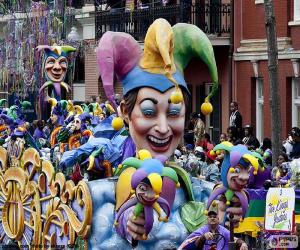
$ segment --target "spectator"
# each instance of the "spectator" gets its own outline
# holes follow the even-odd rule
[[[245,136],[242,141],[243,141],[243,144],[247,146],[249,150],[254,150],[260,147],[260,144],[258,140],[253,134],[253,127],[250,125],[246,125],[244,128],[244,134]]]
[[[229,248],[230,235],[230,231],[221,225],[219,221],[218,205],[215,201],[215,203],[209,207],[207,215],[208,216],[207,220],[207,224],[201,227],[194,232],[183,242],[179,248],[179,250],[204,249],[204,250],[211,249],[219,249],[228,250]],[[243,240],[235,238],[236,246],[237,247],[233,249],[243,250],[247,250],[248,248],[247,244]],[[220,237],[217,235],[223,235]]]
[[[205,151],[209,151],[213,149],[214,147],[213,143],[211,142],[210,135],[207,133],[205,133],[204,136],[203,144],[203,148]]]
[[[91,96],[90,99],[90,103],[95,103],[96,101],[96,96]]]
[[[206,169],[202,169],[202,171],[201,175],[198,176],[199,179],[205,180],[211,182],[218,183],[220,180],[220,172],[218,167],[215,163],[216,155],[212,155],[210,150],[206,154],[206,159],[207,167]]]
[[[294,143],[293,146],[292,150],[289,156],[291,159],[295,159],[300,158],[300,129],[298,127],[294,127],[293,129],[292,127],[291,133],[290,133],[292,137]]]
[[[286,153],[289,158],[289,156],[293,148],[293,143],[294,143],[291,135],[289,133],[287,139],[283,142],[283,146],[284,150]]]
[[[226,133],[221,133],[219,139],[219,143],[221,143],[225,141],[227,141],[227,137]]]
[[[237,134],[237,130],[235,126],[231,126],[227,128],[228,141],[230,142],[234,145],[242,144],[242,142],[239,138]]]
[[[119,106],[122,100],[121,95],[119,94],[115,94],[114,99],[117,106]]]
[[[96,102],[100,105],[102,103],[103,103],[102,97],[100,95],[96,97]]]
[[[192,118],[188,124],[187,129],[187,130],[184,135],[184,143],[189,144],[194,144],[194,125],[193,120]]]
[[[205,132],[205,125],[203,121],[201,119],[199,114],[195,112],[191,115],[191,119],[193,126],[194,124],[193,132],[194,130],[194,135],[195,145],[198,146],[202,146],[203,148],[203,143]]]
[[[272,170],[271,177],[272,175],[272,180],[276,180],[277,179],[278,171],[280,171],[281,168],[283,163],[286,162],[288,162],[288,158],[287,154],[283,153],[280,153],[277,160],[277,164]]]
[[[232,126],[236,128],[237,130],[237,137],[241,139],[243,138],[242,133],[242,116],[239,111],[238,108],[238,103],[236,102],[232,102],[230,105],[230,121],[229,126],[232,127]]]

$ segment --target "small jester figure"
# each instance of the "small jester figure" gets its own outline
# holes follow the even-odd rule
[[[50,141],[51,148],[54,148],[57,143],[58,143],[57,136],[60,131],[63,127],[65,119],[67,112],[66,113],[67,101],[65,100],[58,101],[54,98],[50,98],[48,102],[50,103],[51,107],[51,114],[49,119],[48,120],[48,124],[49,122],[51,128]]]
[[[168,177],[179,187],[178,177],[175,170],[169,167],[164,167],[163,163],[165,163],[166,157],[159,155],[157,155],[155,159],[147,158],[151,156],[147,150],[141,150],[138,155],[144,154],[148,157],[143,160],[131,157],[125,160],[118,169],[121,171],[129,167],[138,168],[131,177],[131,186],[132,188],[131,193],[136,195],[122,205],[117,212],[115,225],[117,225],[119,220],[121,220],[123,212],[132,207],[132,213],[135,218],[139,217],[143,212],[145,219],[145,234],[142,236],[145,241],[153,226],[154,218],[154,210],[157,212],[159,221],[167,222],[170,215],[171,210],[169,202],[163,198],[159,196],[162,191],[162,180],[164,176]],[[162,216],[161,209],[165,212],[165,217]]]
[[[221,168],[221,176],[222,184],[217,186],[213,191],[210,196],[207,203],[207,209],[211,205],[212,201],[219,199],[219,218],[223,225],[228,226],[229,221],[228,220],[229,213],[235,214],[234,215],[235,226],[237,227],[239,222],[246,214],[248,207],[248,198],[245,189],[248,183],[249,177],[249,171],[252,166],[254,169],[253,174],[256,175],[258,171],[259,164],[258,160],[246,146],[242,145],[233,146],[230,142],[225,141],[215,146],[213,151],[219,154],[225,152],[224,160],[223,160]]]
[[[43,45],[39,45],[37,48],[38,51],[44,50],[45,53],[44,58],[44,62],[43,67],[45,71],[45,76],[47,81],[43,84],[39,91],[41,95],[41,93],[47,88],[51,86],[54,88],[52,95],[56,100],[61,100],[61,86],[68,92],[70,91],[70,86],[66,83],[64,81],[68,67],[68,61],[67,57],[68,53],[73,52],[76,50],[74,47],[66,45],[64,46],[59,46],[55,43],[53,46]],[[47,101],[48,95],[43,98]]]
[[[85,121],[87,117],[86,114],[76,114],[69,118],[67,122],[66,121],[67,125],[60,130],[57,136],[57,139],[60,144],[60,150],[62,153],[68,150],[76,149],[77,148],[88,140],[88,138],[92,135],[92,131],[91,131],[86,128]]]

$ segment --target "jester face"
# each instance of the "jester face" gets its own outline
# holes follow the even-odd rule
[[[81,121],[79,117],[76,117],[74,120],[73,124],[75,128],[75,130],[80,130],[82,122]]]
[[[53,82],[61,82],[64,80],[68,66],[68,62],[66,57],[62,55],[60,56],[59,56],[54,53],[52,53],[46,58],[45,63],[45,71],[47,79]]]
[[[152,185],[150,185],[146,183],[142,182],[140,183],[139,183],[136,189],[136,196],[140,203],[141,203],[144,205],[150,206],[151,205],[157,200],[157,197],[151,186]]]
[[[51,114],[50,119],[52,124],[56,124],[58,120],[58,116],[55,114]]]
[[[247,186],[247,185],[249,178],[249,167],[245,167],[241,165],[237,165],[237,166],[233,168],[233,167],[230,168],[227,174],[227,179],[229,188],[233,191],[240,191]]]

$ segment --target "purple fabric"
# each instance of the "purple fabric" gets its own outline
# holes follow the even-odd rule
[[[162,191],[160,195],[160,197],[164,198],[169,204],[170,208],[172,207],[175,197],[176,193],[176,189],[174,181],[172,180],[168,177],[164,177],[163,180],[163,187]]]
[[[126,159],[130,157],[135,156],[136,151],[136,147],[131,137],[129,136],[128,136],[125,141],[124,144],[122,158],[121,162],[122,162]]]
[[[105,93],[110,102],[116,108],[114,97],[114,90],[113,85],[115,72],[119,79],[123,79],[126,74],[136,66],[141,56],[142,51],[139,44],[137,42],[131,35],[125,33],[108,31],[104,34],[100,40],[97,51],[97,61],[99,66],[99,70],[102,80]]]
[[[271,171],[269,167],[268,167],[263,170],[265,171],[261,171],[259,170],[256,175],[253,174],[254,170],[255,169],[251,168],[250,173],[249,181],[248,184],[248,188],[252,188],[259,189],[263,187],[265,181],[267,180],[271,180]]]
[[[120,215],[118,222],[118,225],[116,226],[116,230],[119,235],[123,238],[125,238],[130,242],[132,241],[131,237],[127,231],[127,222],[129,218],[129,216],[131,212],[134,208],[135,207],[130,207],[132,208],[127,209],[124,213]]]
[[[46,136],[44,132],[38,128],[36,128],[34,132],[33,137],[35,140],[42,138],[46,139]]]
[[[210,229],[208,225],[206,225],[198,229],[188,236],[188,238],[184,241],[182,245],[182,249],[188,250],[191,249],[195,249],[195,241],[200,237],[205,234],[205,233],[210,231]],[[228,249],[228,247],[230,239],[230,231],[224,227],[220,225],[219,224],[217,231],[225,237],[225,243],[223,239],[220,240],[217,245],[217,249],[229,250]],[[210,246],[209,245],[204,245],[203,250],[209,250],[210,248]],[[206,241],[206,243],[204,244],[210,244],[214,242],[210,241]]]

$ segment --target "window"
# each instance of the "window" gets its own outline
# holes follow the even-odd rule
[[[300,78],[293,78],[292,83],[292,127],[300,127]]]
[[[300,1],[298,0],[294,0],[294,21],[300,21]]]
[[[264,125],[263,120],[264,118],[263,113],[264,115],[263,106],[264,102],[263,91],[263,79],[261,78],[256,78],[256,136],[260,142],[263,138],[263,129]]]

